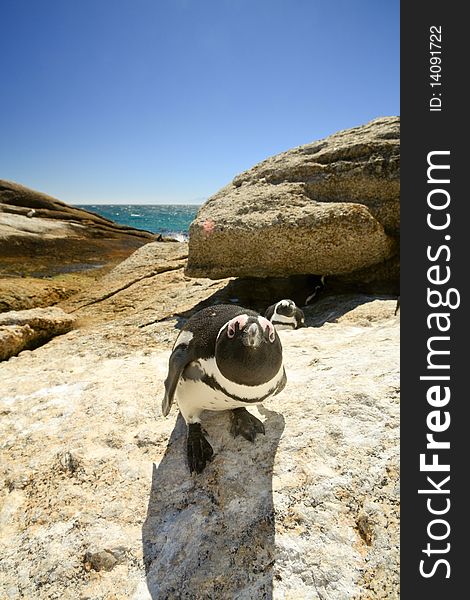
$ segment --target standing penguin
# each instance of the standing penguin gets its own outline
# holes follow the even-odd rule
[[[286,376],[283,364],[281,343],[272,323],[254,311],[231,305],[217,305],[202,310],[193,315],[184,326],[175,342],[169,361],[169,369],[165,384],[165,392],[162,404],[162,414],[167,416],[175,398],[188,429],[187,442],[187,454],[190,471],[200,473],[212,458],[213,450],[201,429],[200,416],[203,410],[231,410],[231,432],[234,437],[240,435],[253,442],[258,432],[264,434],[264,424],[246,410],[246,406],[259,404],[272,395],[280,392],[286,384]]]
[[[296,329],[303,326],[305,321],[304,314],[295,304],[292,300],[284,299],[270,306],[269,306],[265,313],[265,317],[273,323],[278,330],[283,329]]]

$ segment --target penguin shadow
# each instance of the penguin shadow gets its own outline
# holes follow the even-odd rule
[[[208,600],[224,600],[238,597],[270,600],[273,596],[273,568],[275,561],[275,528],[273,494],[273,471],[276,452],[285,426],[284,417],[278,413],[261,407],[249,409],[254,413],[261,413],[267,434],[258,436],[253,444],[240,437],[234,438],[229,433],[229,416],[227,412],[203,414],[202,423],[215,454],[212,462],[207,465],[203,473],[190,475],[186,458],[186,426],[182,417],[178,415],[163,458],[158,465],[154,464],[147,514],[142,530],[143,557],[148,590],[153,600],[201,599]]]
[[[325,294],[321,297],[314,304],[302,307],[305,317],[305,327],[320,327],[326,323],[335,323],[340,318],[344,316],[351,311],[360,306],[378,300],[392,300],[396,301],[396,295],[382,294],[338,293],[340,294]],[[392,310],[391,315],[395,314]]]
[[[231,303],[258,311],[262,315],[268,306],[279,300],[287,297],[291,298],[304,313],[305,319],[305,327],[319,328],[326,323],[334,323],[349,312],[362,305],[378,300],[397,300],[396,294],[366,294],[354,291],[348,292],[338,290],[331,292],[321,291],[309,305],[303,305],[292,290],[287,289],[281,294],[269,296],[271,289],[266,286],[247,285],[247,280],[235,280],[208,298],[202,301],[187,311],[175,314],[176,322],[174,327],[180,331],[191,316],[203,308],[223,303]]]
[[[321,276],[313,275],[300,275],[282,278],[237,278],[232,280],[225,286],[207,298],[201,301],[188,310],[173,314],[177,321],[175,328],[181,329],[189,318],[198,311],[209,306],[220,304],[232,304],[249,308],[263,314],[269,306],[280,300],[288,298],[293,300],[298,307],[302,307],[309,296],[319,283]]]

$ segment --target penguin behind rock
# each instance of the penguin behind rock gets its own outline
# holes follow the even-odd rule
[[[292,300],[284,299],[270,306],[269,306],[265,313],[265,317],[273,323],[278,330],[283,329],[297,329],[300,327],[304,326],[305,320],[304,313],[295,304]]]
[[[306,298],[305,302],[305,306],[313,302],[313,301],[320,293],[324,288],[325,286],[325,276],[317,276],[317,281],[315,285],[314,286],[313,292]]]
[[[174,399],[187,425],[187,454],[190,471],[200,473],[212,458],[213,450],[206,438],[201,427],[200,416],[203,410],[230,410],[232,436],[240,435],[253,442],[258,432],[264,434],[264,424],[246,410],[247,406],[259,404],[272,395],[279,393],[286,385],[286,376],[283,364],[281,343],[272,323],[254,311],[231,305],[217,305],[203,309],[192,316],[184,326],[175,342],[169,361],[169,369],[165,384],[165,392],[162,404],[162,414],[167,417]]]

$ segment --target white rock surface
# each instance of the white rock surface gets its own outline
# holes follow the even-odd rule
[[[44,343],[55,336],[63,334],[71,330],[77,320],[71,315],[66,313],[58,307],[48,307],[14,311],[10,311],[0,314],[0,362],[17,354],[24,349],[29,349]]]
[[[154,344],[131,324],[108,324],[71,332],[32,352],[27,351],[0,365],[1,465],[0,561],[0,597],[46,599],[226,599],[251,600],[261,598],[307,600],[398,599],[398,438],[399,430],[398,317],[394,316],[395,302],[377,300],[359,306],[334,323],[281,333],[289,382],[284,391],[259,410],[267,431],[254,444],[229,436],[227,414],[208,414],[203,423],[217,455],[202,475],[190,477],[185,461],[184,429],[174,410],[163,420],[159,410],[171,343],[176,336],[175,319],[153,325]]]

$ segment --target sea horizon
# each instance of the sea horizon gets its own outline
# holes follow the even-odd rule
[[[66,202],[70,206],[78,207],[80,208],[86,206],[196,206],[200,207],[205,201],[199,202],[163,202],[165,203],[159,202],[150,203],[146,202],[105,202],[107,203],[99,202]]]
[[[117,223],[158,234],[184,241],[188,239],[190,225],[202,204],[139,204],[135,203],[121,204],[97,204],[76,204],[72,206],[92,212]]]

